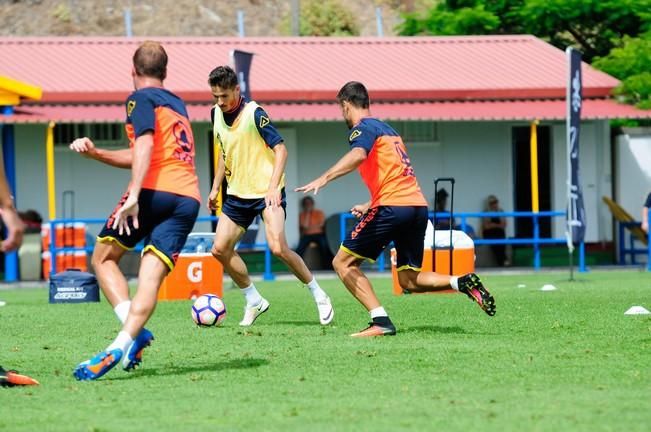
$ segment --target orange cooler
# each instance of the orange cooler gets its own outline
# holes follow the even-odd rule
[[[457,276],[475,271],[475,259],[474,242],[464,231],[453,230],[452,235],[452,240],[453,248],[452,253],[453,261],[452,274]],[[450,274],[450,252],[449,248],[450,240],[450,231],[446,230],[435,230],[436,248],[435,272],[442,274]],[[432,267],[433,263],[431,246],[432,242],[432,230],[428,226],[428,232],[425,239],[424,254],[422,265],[422,271],[432,271]],[[393,282],[393,294],[400,295],[404,293],[398,282],[398,274],[396,266],[396,251],[392,248],[391,253],[392,274]],[[454,292],[453,289],[439,292]]]
[[[204,294],[214,294],[220,297],[223,295],[223,266],[209,253],[181,253],[178,258],[175,266],[172,272],[170,272],[164,280],[158,294],[158,298],[162,300],[185,300],[194,298]]]

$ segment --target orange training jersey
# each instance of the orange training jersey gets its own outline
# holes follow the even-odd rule
[[[127,112],[126,131],[131,147],[135,146],[136,138],[147,132],[153,132],[154,145],[149,168],[143,182],[142,188],[168,192],[201,200],[195,166],[195,149],[193,136],[185,105],[182,100],[172,93],[165,89],[156,87],[147,87],[133,92],[127,99],[126,108]]]
[[[351,148],[360,147],[366,151],[367,157],[359,167],[359,172],[371,195],[371,207],[384,206],[427,206],[427,202],[420,188],[404,144],[401,138],[393,128],[387,124],[374,118],[364,118],[350,130],[349,141]]]

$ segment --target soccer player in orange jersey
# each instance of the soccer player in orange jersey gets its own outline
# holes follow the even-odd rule
[[[404,144],[400,136],[391,126],[370,116],[368,89],[360,82],[349,82],[342,87],[337,96],[345,121],[350,129],[349,136],[350,151],[322,175],[296,191],[317,193],[332,180],[358,169],[371,195],[370,201],[352,207],[351,213],[361,219],[343,242],[333,261],[333,267],[351,294],[366,307],[371,317],[371,322],[367,328],[350,336],[358,337],[395,335],[396,329],[377,297],[368,279],[360,269],[361,264],[365,259],[374,260],[392,240],[397,252],[397,266],[399,282],[402,288],[411,292],[425,292],[443,290],[452,288],[464,293],[477,303],[490,316],[495,314],[494,300],[474,272],[460,277],[421,271],[423,256],[423,246],[428,216],[427,204],[414,173]]]
[[[132,74],[135,90],[126,100],[126,127],[130,148],[110,151],[96,148],[89,138],[76,139],[69,147],[88,157],[113,166],[131,169],[132,175],[127,191],[111,214],[99,235],[93,252],[92,263],[102,289],[123,326],[113,343],[94,357],[79,364],[73,372],[78,380],[93,380],[99,378],[121,361],[123,369],[130,370],[140,363],[143,349],[150,344],[153,334],[143,327],[153,313],[157,300],[157,292],[164,278],[172,269],[198,214],[201,201],[194,159],[195,155],[194,140],[185,104],[178,96],[163,88],[163,81],[166,77],[167,55],[160,43],[146,41],[134,53]],[[137,293],[131,301],[126,279],[118,267],[120,258],[144,238],[145,242],[139,269]]]

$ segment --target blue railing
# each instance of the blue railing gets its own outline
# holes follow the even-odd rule
[[[541,211],[539,212],[460,212],[454,214],[454,218],[460,220],[458,227],[463,231],[467,231],[469,225],[467,221],[470,218],[505,217],[525,217],[532,218],[533,224],[533,238],[480,239],[480,238],[474,239],[474,245],[494,245],[498,244],[511,245],[533,245],[534,251],[534,268],[537,272],[541,267],[541,255],[540,246],[551,244],[566,244],[566,238],[546,238],[540,236],[540,218],[565,217],[567,212],[561,211]],[[347,226],[348,220],[356,218],[352,215],[347,213],[340,214],[340,238],[342,242],[348,233]],[[585,259],[585,246],[583,242],[579,245],[579,272],[586,272]],[[378,271],[385,271],[385,261],[384,254],[381,254],[376,263]],[[450,212],[437,212],[436,216],[438,220],[448,220],[450,216]],[[434,214],[430,211],[429,216],[430,220],[434,221]]]
[[[56,256],[60,253],[72,253],[82,251],[92,255],[93,245],[87,245],[83,248],[69,247],[56,247],[56,235],[57,231],[55,227],[63,225],[64,229],[77,223],[84,223],[88,225],[103,225],[107,219],[89,218],[76,218],[74,219],[54,219],[50,221],[50,240],[49,244],[50,260],[50,275],[57,273]],[[264,249],[265,255],[265,269],[263,275],[263,279],[267,281],[275,280],[275,276],[272,271],[272,255],[269,247],[266,241],[263,243],[250,243],[246,244],[240,243],[237,249]],[[198,218],[196,222],[215,222],[219,219],[214,216],[203,216]],[[142,241],[134,247],[134,252],[141,252],[144,247]]]
[[[619,237],[618,250],[618,264],[625,264],[627,254],[631,256],[631,264],[637,264],[636,255],[647,255],[647,271],[651,271],[651,230],[646,233],[647,237],[647,248],[640,248],[635,246],[636,238],[632,232],[628,232],[628,246],[627,243],[626,229],[632,227],[641,227],[641,222],[633,221],[635,222],[618,222],[618,233]],[[648,212],[647,217],[651,218],[651,207]]]

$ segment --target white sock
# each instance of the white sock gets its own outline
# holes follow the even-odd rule
[[[123,353],[126,353],[127,348],[133,343],[132,337],[125,331],[120,331],[113,343],[106,349],[109,351],[117,348],[121,349]]]
[[[327,294],[322,290],[315,278],[314,276],[312,280],[307,285],[307,286],[314,298],[316,302],[318,302],[326,299],[327,298]]]
[[[114,307],[114,311],[116,315],[123,325],[125,323],[128,316],[128,314],[130,307],[131,302],[132,301],[128,300],[120,303],[116,306]]]
[[[458,291],[459,290],[458,283],[458,276],[451,276],[450,280],[450,284],[453,289]]]
[[[388,317],[388,315],[385,310],[382,306],[380,306],[369,311],[371,318],[371,319],[379,317]]]
[[[262,296],[258,292],[253,283],[251,283],[247,288],[241,288],[241,292],[244,294],[247,306],[251,307],[256,306],[260,304],[262,300]]]

